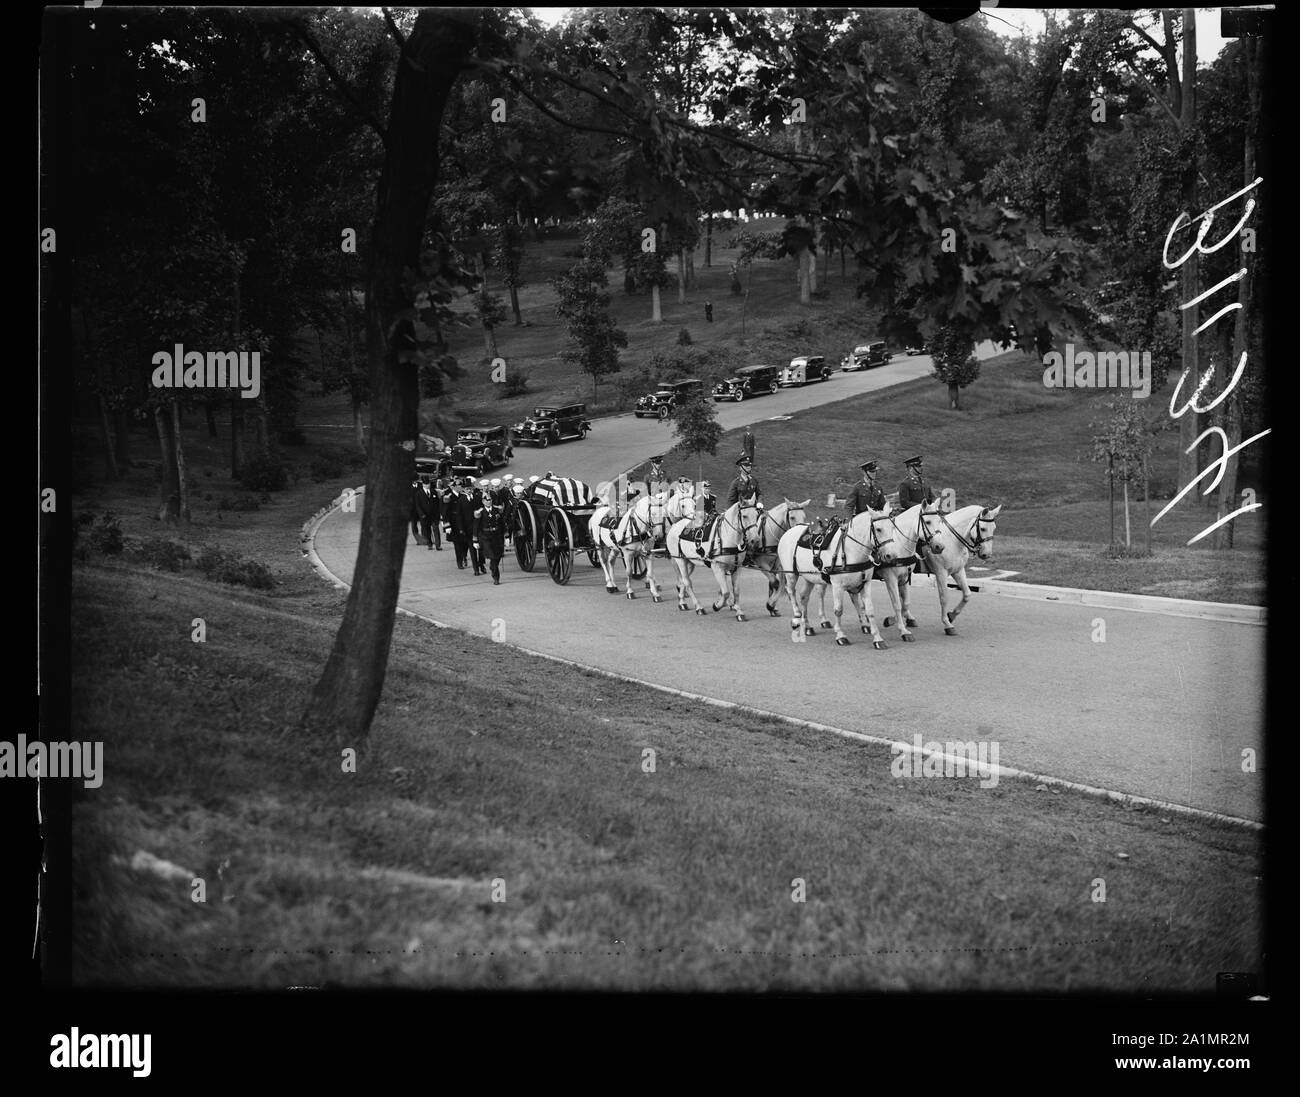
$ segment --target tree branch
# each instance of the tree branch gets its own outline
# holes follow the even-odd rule
[[[381,8],[383,15],[391,33],[399,46],[399,50],[404,51],[406,47],[406,40],[393,19],[388,8]]]
[[[331,63],[307,27],[300,23],[296,28],[300,38],[322,67],[330,79],[354,108],[375,131],[384,143],[387,144],[387,130],[379,119],[357,96]]]

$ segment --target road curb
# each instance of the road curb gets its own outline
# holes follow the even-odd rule
[[[970,582],[971,589],[998,595],[1104,608],[1163,614],[1171,616],[1264,626],[1267,618],[1267,607],[1178,599],[1165,597],[1023,583],[1007,580],[988,579]]]

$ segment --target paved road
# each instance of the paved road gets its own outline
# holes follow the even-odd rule
[[[917,642],[903,645],[891,629],[887,651],[875,651],[845,609],[852,646],[837,649],[829,632],[792,644],[787,616],[771,619],[762,609],[766,586],[758,572],[745,571],[740,596],[750,619],[742,624],[724,612],[703,618],[677,611],[668,561],[656,571],[667,587],[665,602],[655,605],[644,592],[634,602],[605,594],[600,572],[579,555],[568,587],[553,584],[540,559],[534,574],[522,573],[511,553],[503,563],[501,586],[456,569],[451,551],[431,552],[411,545],[406,556],[401,603],[406,608],[479,635],[492,635],[495,620],[503,622],[506,642],[725,700],[901,741],[996,739],[1004,765],[1251,819],[1262,819],[1264,629],[1260,626],[1170,617],[1148,613],[975,595],[952,638],[942,633],[934,589],[924,582],[914,594]],[[511,467],[525,476],[548,468],[595,483],[669,446],[669,426],[627,417],[600,421],[586,442],[519,454]],[[929,359],[906,359],[867,374],[838,375],[829,383],[724,407],[720,419],[729,428],[927,374]],[[320,527],[315,546],[324,565],[346,582],[355,562],[359,515],[335,513]],[[1241,772],[1241,751],[1255,750],[1258,773]],[[889,602],[880,584],[871,584],[878,615]],[[1106,642],[1093,642],[1094,619],[1105,617]],[[862,764],[888,765],[888,758],[871,751]]]

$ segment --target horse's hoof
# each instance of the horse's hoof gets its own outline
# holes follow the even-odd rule
[[[615,586],[607,586],[606,589],[608,594],[617,594],[619,589]]]
[[[862,634],[870,634],[870,630],[868,626],[862,624],[861,628]]]
[[[831,622],[827,620],[820,621],[820,627],[824,629],[831,629],[833,626]]]
[[[684,604],[679,604],[679,611],[687,611],[689,607]]]
[[[718,612],[722,607],[716,604],[712,604],[712,612]]]
[[[737,614],[737,621],[743,622],[747,618],[742,614]]]
[[[808,636],[812,636],[817,635],[816,630],[811,627],[805,627],[804,634]]]
[[[908,628],[914,628],[918,627],[918,622],[912,618],[908,617],[906,620],[906,624]]]
[[[914,642],[914,637],[910,634],[902,634],[901,638],[903,642]]]
[[[662,596],[657,595],[653,595],[651,600],[655,603],[659,603],[663,601]]]
[[[889,628],[893,626],[896,620],[891,616],[889,616],[884,618],[882,625],[885,628]]]
[[[944,631],[946,635],[956,635],[956,631],[955,628],[949,627],[945,627]]]
[[[884,650],[887,648],[887,644],[883,641],[873,641],[873,647],[877,650]]]
[[[779,612],[775,608],[768,606],[767,610],[770,616],[776,617],[780,616]]]
[[[702,607],[695,610],[696,614],[702,616],[707,616],[707,611]]]
[[[629,591],[625,593],[627,599],[632,600],[636,598],[635,592]]]
[[[836,640],[836,644],[839,646],[849,646],[850,642],[847,637],[838,637]]]

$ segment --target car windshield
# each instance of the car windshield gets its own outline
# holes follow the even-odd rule
[[[533,414],[533,418],[549,418],[553,416],[556,410],[552,408],[535,408]]]
[[[461,441],[477,441],[481,440],[479,433],[474,431],[462,431],[458,433],[458,439]]]

